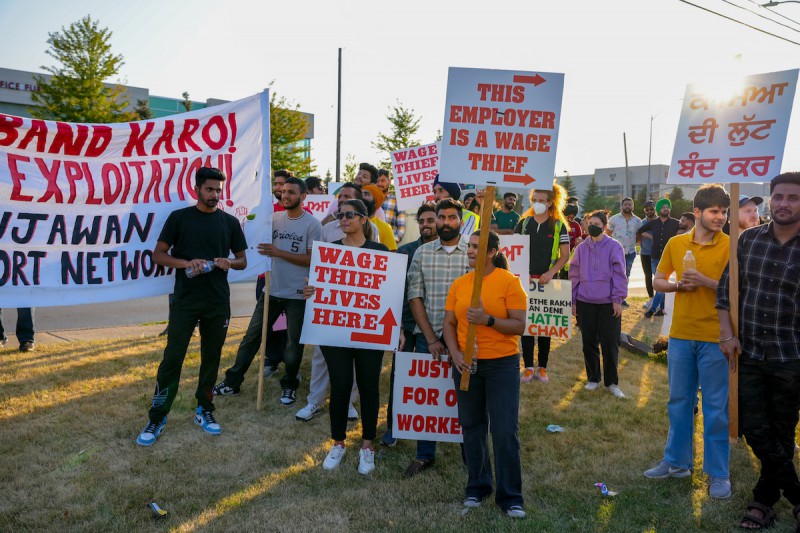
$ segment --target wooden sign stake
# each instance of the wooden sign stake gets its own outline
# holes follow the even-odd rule
[[[262,336],[260,348],[260,353],[259,376],[256,407],[259,412],[262,407],[264,376],[266,353],[266,347],[268,327],[268,318],[270,287],[270,271],[265,272],[265,291],[263,296],[264,300],[262,328]]]
[[[737,252],[738,248],[739,228],[739,201],[740,187],[739,183],[731,183],[730,236],[729,281],[729,288],[730,316],[733,335],[739,337],[739,273]],[[738,391],[739,380],[738,365],[739,353],[735,354],[736,362],[735,367],[729,373],[729,443],[738,443],[739,434]]]

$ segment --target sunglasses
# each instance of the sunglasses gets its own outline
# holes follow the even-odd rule
[[[345,218],[349,220],[351,220],[356,217],[363,217],[364,215],[355,211],[348,211],[346,212],[342,212],[336,213],[335,217],[337,220],[341,220]]]

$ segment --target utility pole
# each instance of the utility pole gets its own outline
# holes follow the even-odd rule
[[[652,145],[652,141],[653,121],[654,117],[652,114],[650,117],[650,126],[649,145],[648,160],[647,183],[647,188],[645,196],[646,200],[650,199],[651,175],[651,165]]]
[[[338,91],[337,114],[336,154],[336,182],[341,182],[340,178],[341,166],[341,105],[342,83],[342,48],[338,48]]]
[[[628,154],[627,150],[626,133],[623,131],[624,156],[625,156],[625,177],[622,194],[620,196],[620,206],[624,197],[628,196],[629,182],[630,180],[629,175]]]

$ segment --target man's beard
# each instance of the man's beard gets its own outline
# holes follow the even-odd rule
[[[632,211],[632,209],[630,208],[624,208],[622,209],[623,213],[630,214]]]
[[[459,230],[446,226],[437,227],[437,233],[441,241],[449,241],[455,238],[459,235]]]
[[[362,200],[367,208],[367,213],[368,211],[370,218],[374,215],[376,208],[376,204],[374,199],[372,200],[366,201],[368,200],[362,198]]]
[[[299,200],[293,204],[290,205],[282,204],[283,206],[287,211],[295,209],[301,205],[301,200]]]

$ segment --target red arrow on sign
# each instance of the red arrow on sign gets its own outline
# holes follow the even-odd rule
[[[378,323],[383,325],[383,332],[374,334],[353,332],[351,335],[351,341],[370,343],[385,345],[389,344],[391,341],[393,327],[398,325],[390,307]]]
[[[527,174],[523,175],[516,175],[504,174],[504,181],[509,182],[516,182],[521,183],[526,186],[534,182],[535,180],[533,177]]]
[[[547,80],[537,73],[533,76],[521,75],[515,75],[513,78],[514,83],[528,83],[533,84],[537,86],[545,82]]]

